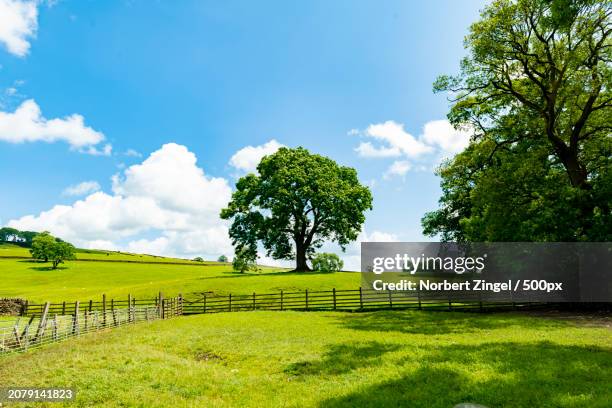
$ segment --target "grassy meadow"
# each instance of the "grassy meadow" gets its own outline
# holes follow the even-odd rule
[[[279,291],[328,290],[334,287],[341,289],[356,289],[360,283],[360,275],[355,273],[293,273],[282,269],[264,267],[259,271],[242,274],[234,272],[230,264],[211,262],[202,263],[168,258],[110,252],[108,256],[99,254],[104,251],[93,251],[93,253],[79,252],[78,256],[81,261],[68,261],[55,270],[50,269],[50,263],[40,263],[27,259],[2,258],[0,253],[0,297],[18,297],[25,298],[33,302],[54,301],[67,301],[99,299],[104,292],[108,298],[124,299],[129,293],[138,298],[153,298],[160,290],[170,297],[180,293],[187,297],[191,294],[206,292],[220,295],[235,294],[266,293]],[[10,253],[27,250],[19,247],[5,246],[4,250]],[[93,262],[83,260],[90,256],[103,258],[99,261]],[[132,262],[119,262],[126,256]],[[152,257],[158,262],[149,262]]]
[[[450,407],[461,402],[475,402],[491,407],[611,407],[612,400],[612,336],[609,328],[579,326],[569,321],[505,314],[483,315],[446,312],[383,311],[370,313],[292,312],[248,312],[193,316],[141,324],[75,338],[31,352],[6,357],[0,366],[0,378],[15,384],[34,386],[69,386],[77,389],[76,406],[194,407],[198,406],[239,407],[285,406],[290,407]]]

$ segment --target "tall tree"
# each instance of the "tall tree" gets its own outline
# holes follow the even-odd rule
[[[247,248],[251,253],[257,251],[257,245],[260,241],[269,255],[276,259],[295,259],[298,272],[310,270],[307,260],[325,240],[335,241],[343,248],[357,237],[365,220],[364,212],[372,207],[372,197],[368,188],[360,184],[355,170],[338,164],[329,158],[310,153],[302,147],[294,149],[282,148],[274,154],[263,158],[257,168],[259,174],[249,174],[238,181],[231,202],[221,213],[222,219],[233,219],[229,233],[237,252]]]
[[[612,141],[610,134],[612,127],[612,83],[611,2],[590,0],[496,0],[484,9],[481,20],[472,25],[465,44],[470,54],[462,61],[460,74],[453,77],[441,76],[434,85],[436,91],[451,91],[454,97],[449,119],[457,126],[464,126],[474,131],[474,143],[477,147],[442,168],[443,186],[454,190],[447,190],[442,200],[442,208],[424,217],[425,232],[432,234],[446,231],[457,237],[465,233],[468,222],[459,216],[459,212],[450,210],[449,202],[465,211],[472,211],[474,202],[473,189],[483,182],[480,173],[501,173],[500,163],[515,163],[514,171],[520,160],[531,160],[531,170],[555,179],[557,193],[547,196],[550,201],[553,196],[565,202],[565,209],[558,208],[558,202],[548,201],[549,207],[572,212],[583,224],[572,230],[571,240],[592,240],[607,236],[611,230],[609,186],[611,169]],[[519,190],[535,201],[534,191],[545,188],[531,183],[529,189],[524,182],[505,174],[502,183],[498,177],[498,187],[506,191]],[[455,183],[463,179],[464,188],[462,194]],[[565,184],[558,177],[558,169],[563,171]],[[549,179],[542,178],[541,183],[551,185]],[[525,213],[522,220],[527,223],[529,215]],[[539,160],[533,161],[536,150]],[[511,171],[511,165],[503,171]]]

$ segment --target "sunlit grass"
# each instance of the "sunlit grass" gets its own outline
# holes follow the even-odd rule
[[[0,377],[16,385],[76,387],[78,395],[77,406],[184,406],[261,407],[265,406],[318,407],[450,407],[461,402],[475,402],[491,407],[610,407],[612,397],[612,333],[609,328],[579,327],[569,322],[508,314],[482,315],[461,313],[380,311],[369,313],[244,312],[194,316],[142,324],[90,335],[49,346],[26,354],[9,356],[0,365]]]

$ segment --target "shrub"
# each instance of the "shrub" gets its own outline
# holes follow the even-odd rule
[[[343,266],[343,261],[336,254],[332,253],[318,253],[311,261],[313,270],[324,272],[331,272],[338,271],[342,270]]]

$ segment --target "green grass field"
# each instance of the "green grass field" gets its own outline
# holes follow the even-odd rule
[[[341,289],[356,289],[360,283],[360,275],[355,273],[318,273],[298,274],[275,268],[265,268],[260,272],[241,274],[233,272],[231,265],[224,264],[202,265],[165,264],[69,261],[55,270],[51,270],[48,264],[38,263],[23,259],[0,259],[0,297],[18,297],[25,298],[33,302],[100,299],[104,292],[108,298],[125,299],[129,293],[138,298],[153,298],[161,290],[168,296],[174,296],[181,292],[186,298],[195,293],[210,292],[220,295],[235,294],[266,293],[284,290],[288,291],[315,290],[328,290],[334,287]]]
[[[159,256],[143,254],[136,254],[124,252],[99,250],[79,249],[76,249],[76,258],[79,260],[104,261],[138,262],[141,263],[170,263],[193,264],[199,265],[206,264],[217,264],[217,262],[196,262],[189,260],[177,258],[171,258]],[[0,243],[0,258],[5,257],[19,257],[30,258],[30,254],[29,249],[16,245],[8,243]]]
[[[450,407],[460,402],[476,402],[492,407],[611,407],[612,401],[612,336],[609,328],[578,326],[572,322],[507,314],[481,315],[463,313],[382,311],[368,313],[294,312],[245,312],[194,316],[137,325],[84,336],[22,354],[5,357],[0,366],[0,379],[11,384],[76,387],[78,397],[75,406],[194,407],[198,406],[239,407],[285,406],[290,407]]]

